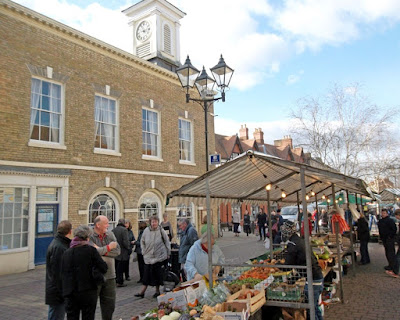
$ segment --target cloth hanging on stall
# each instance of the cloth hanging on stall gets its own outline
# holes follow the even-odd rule
[[[351,230],[350,229],[346,221],[342,218],[340,214],[336,213],[334,215],[333,213],[331,220],[332,224],[332,231],[334,234],[336,233],[335,222],[338,222],[339,224],[339,234],[343,234],[343,232],[347,231]]]
[[[353,221],[357,221],[360,217],[360,213],[357,210],[357,208],[355,204],[351,203],[350,205],[349,203],[349,209],[351,212],[353,217]]]

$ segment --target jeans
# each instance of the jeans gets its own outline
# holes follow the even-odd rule
[[[65,310],[65,305],[63,302],[62,304],[54,305],[49,305],[48,316],[48,320],[64,320],[65,318],[66,311]]]
[[[107,279],[105,283],[99,286],[98,289],[97,293],[100,299],[100,305],[102,317],[102,320],[112,320],[112,316],[115,309],[116,295],[116,283],[115,279]]]
[[[266,238],[266,229],[265,225],[258,225],[259,229],[259,233],[260,239],[261,240]]]
[[[400,264],[400,244],[395,257],[395,262],[393,271],[395,274],[399,274]]]
[[[312,281],[315,283],[322,283],[317,285],[313,285],[314,294],[313,292],[315,315],[315,320],[323,320],[322,314],[318,304],[319,300],[319,296],[322,294],[323,288],[323,280],[325,279],[317,279]],[[306,282],[305,289],[305,294],[308,301],[308,285]],[[307,320],[310,320],[310,313],[308,309],[307,312]]]
[[[369,253],[368,252],[368,240],[360,240],[360,244],[361,262],[363,264],[370,263]]]

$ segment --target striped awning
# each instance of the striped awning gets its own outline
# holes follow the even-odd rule
[[[183,198],[206,198],[206,178],[208,178],[209,191],[211,200],[222,202],[242,201],[250,203],[258,203],[267,201],[266,185],[271,183],[270,201],[288,204],[301,202],[301,193],[300,168],[304,168],[306,193],[314,192],[319,201],[323,195],[329,196],[332,192],[332,183],[336,191],[343,190],[372,197],[372,193],[363,180],[345,175],[332,171],[322,169],[299,163],[284,160],[258,152],[248,151],[219,167],[197,178],[191,182],[172,192],[167,195],[168,199],[176,197]],[[282,191],[286,193],[286,197],[282,199]],[[315,197],[311,197],[309,202],[315,201]],[[185,199],[173,199],[178,202]]]
[[[398,188],[386,188],[388,189],[384,189],[380,194],[381,201],[398,202],[399,202],[400,194],[400,189]]]

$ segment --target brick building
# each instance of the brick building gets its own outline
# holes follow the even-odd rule
[[[8,0],[0,0],[0,156],[0,274],[24,271],[44,262],[46,249],[54,234],[56,225],[60,220],[69,219],[75,227],[80,224],[90,224],[98,214],[107,215],[113,225],[121,216],[130,219],[136,236],[138,222],[156,213],[159,217],[166,211],[171,222],[176,226],[177,216],[188,216],[198,225],[200,207],[197,203],[165,205],[166,194],[205,172],[204,115],[201,105],[187,104],[179,82],[173,70],[179,63],[179,20],[185,14],[164,0],[144,0],[126,10],[125,14],[131,17],[130,27],[134,29],[134,52],[142,54],[142,58],[119,49]],[[210,136],[214,135],[214,124],[211,116],[208,123]],[[215,150],[214,139],[209,139],[210,150]]]

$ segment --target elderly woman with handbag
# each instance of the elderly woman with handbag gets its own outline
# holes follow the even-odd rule
[[[63,295],[66,300],[66,311],[68,320],[72,320],[79,319],[82,312],[82,319],[95,319],[95,313],[97,301],[98,282],[104,281],[104,275],[107,271],[108,267],[101,257],[96,248],[89,243],[89,239],[93,231],[88,225],[80,225],[74,231],[74,237],[70,244],[70,248],[65,251],[62,260],[61,271]]]
[[[149,219],[150,226],[145,229],[142,235],[140,242],[141,249],[145,265],[144,264],[143,284],[141,292],[134,295],[137,297],[143,298],[148,286],[156,286],[156,291],[153,297],[156,298],[160,295],[160,285],[163,285],[163,278],[165,271],[165,261],[170,258],[171,251],[169,238],[163,228],[159,224],[159,219],[157,216],[153,216]]]

